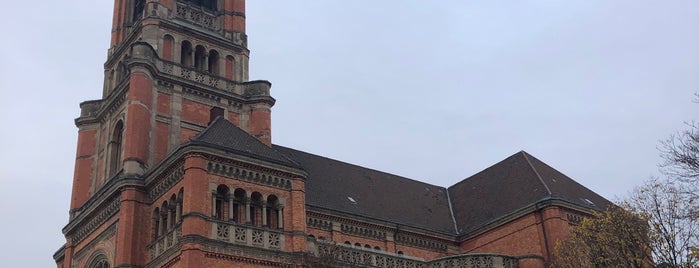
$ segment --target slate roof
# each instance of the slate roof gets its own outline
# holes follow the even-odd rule
[[[198,144],[205,145],[253,158],[287,166],[297,168],[301,167],[297,164],[284,155],[271,148],[235,125],[221,117],[217,117],[206,129],[192,139],[191,144]]]
[[[576,182],[572,179],[527,153],[521,151],[486,169],[448,188],[450,194],[455,217],[460,233],[467,233],[475,230],[497,219],[505,216],[527,206],[548,198],[561,199],[585,207],[601,210],[612,204],[609,201]]]
[[[308,175],[306,182],[306,204],[317,208],[360,216],[453,235],[472,232],[492,222],[545,199],[559,199],[585,207],[602,210],[611,205],[609,201],[576,182],[572,179],[527,153],[521,151],[486,169],[448,188],[438,186],[308,153],[277,145],[270,147],[228,121],[219,117],[190,142],[215,148],[253,158],[304,170]]]
[[[449,207],[447,192],[445,188],[378,171],[284,147],[275,145],[275,149],[287,155],[292,159],[300,164],[309,175],[306,182],[306,199],[307,205],[386,221],[445,233],[454,234],[455,230]]]

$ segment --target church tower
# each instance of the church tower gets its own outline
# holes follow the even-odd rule
[[[63,229],[67,242],[54,256],[58,267],[201,267],[245,266],[237,263],[260,264],[289,263],[293,261],[288,253],[305,251],[304,171],[271,148],[271,108],[276,101],[270,95],[271,84],[266,81],[248,81],[249,53],[245,28],[245,0],[115,0],[110,48],[104,68],[105,76],[101,99],[80,103],[81,114],[75,121],[79,131],[69,224]],[[239,250],[249,246],[261,252],[250,257],[232,257],[225,252]],[[298,205],[284,207],[293,199]]]

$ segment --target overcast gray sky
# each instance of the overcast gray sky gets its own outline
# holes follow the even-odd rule
[[[697,118],[698,105],[691,102],[699,88],[699,1],[624,1],[592,0],[548,1],[300,0],[294,1],[248,0],[247,15],[252,78],[272,81],[272,94],[278,101],[273,110],[273,139],[275,143],[442,186],[451,185],[523,149],[609,199],[621,197],[646,178],[657,173],[658,141],[683,127],[683,122]],[[0,258],[7,267],[54,267],[51,255],[65,242],[60,230],[67,223],[77,132],[72,120],[79,115],[79,102],[100,97],[111,23],[112,1],[37,1],[4,2],[0,25],[3,40],[0,44],[0,111],[3,126],[0,136],[0,202],[3,219],[0,223]]]

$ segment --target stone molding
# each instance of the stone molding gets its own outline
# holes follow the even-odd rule
[[[313,216],[308,215],[311,213],[307,213],[307,226],[313,228],[321,230],[332,231],[332,223],[331,221],[313,217]]]
[[[391,267],[410,268],[450,268],[454,267],[469,268],[517,268],[519,258],[496,254],[464,254],[435,259],[429,261],[381,252],[339,244],[321,242],[317,242],[317,249],[316,256],[321,257],[328,257],[332,259],[342,266],[357,267],[372,267],[387,268]]]
[[[395,235],[395,242],[400,244],[432,250],[435,250],[445,252],[448,250],[448,242],[442,241],[432,238],[428,238],[424,236],[420,235],[408,234],[400,232]]]
[[[180,181],[184,178],[184,174],[185,172],[184,168],[184,164],[181,160],[180,162],[176,164],[153,181],[154,185],[150,189],[148,192],[148,198],[150,202],[154,202],[156,200]]]
[[[71,235],[71,243],[74,245],[80,242],[86,237],[95,231],[95,230],[118,212],[120,208],[120,198],[115,196],[112,200],[107,203],[104,207],[100,209],[98,213],[92,217],[89,221],[77,227],[76,231]]]
[[[260,168],[256,166],[235,161],[225,161],[221,159],[211,159],[206,162],[207,168],[207,172],[226,177],[265,185],[286,190],[291,189],[291,180],[287,178],[282,172],[276,172],[270,169]]]

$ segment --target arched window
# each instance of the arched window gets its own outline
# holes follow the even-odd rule
[[[182,188],[181,188],[178,193],[177,198],[176,214],[177,216],[176,223],[178,224],[182,222],[183,200],[184,189]]]
[[[170,199],[169,203],[170,205],[168,208],[168,221],[170,224],[169,229],[172,229],[177,225],[178,221],[178,216],[176,211],[178,205],[177,198],[175,194],[173,194]]]
[[[233,221],[239,224],[242,224],[246,222],[245,213],[246,193],[246,191],[242,189],[239,188],[234,191],[233,208]]]
[[[135,0],[133,3],[133,12],[131,20],[133,22],[140,20],[143,16],[143,14],[145,7],[145,0]]]
[[[251,222],[254,226],[262,226],[263,223],[262,218],[262,212],[263,200],[262,195],[258,192],[253,192],[251,196],[250,212]]]
[[[162,225],[162,221],[160,219],[160,209],[156,208],[153,213],[152,217],[153,223],[153,228],[152,226],[153,232],[153,240],[157,239],[162,233],[162,229],[163,229]]]
[[[211,49],[213,50],[209,50],[207,71],[212,74],[217,75],[219,75],[219,53],[215,50]]]
[[[376,250],[380,250],[378,251],[382,250],[380,247],[376,246],[373,248]]]
[[[204,70],[204,69],[206,65],[206,51],[204,47],[200,45],[199,45],[195,47],[194,62],[194,68],[198,70]]]
[[[109,176],[114,176],[121,167],[121,154],[122,148],[123,126],[123,121],[118,121],[113,130],[110,140],[108,148],[109,152]]]
[[[170,229],[172,224],[169,221],[169,206],[168,201],[164,201],[160,208],[160,225],[161,229],[160,234],[163,235],[167,233]]]
[[[270,195],[267,199],[267,214],[268,226],[273,229],[277,229],[282,228],[282,212],[279,201],[278,197],[274,195]]]
[[[128,77],[128,70],[123,62],[120,62],[117,67],[116,76],[116,85],[119,85],[122,81],[123,80]]]
[[[180,63],[186,67],[191,67],[192,65],[192,57],[193,51],[192,44],[188,41],[183,41],[181,45],[180,59]]]
[[[102,254],[99,255],[93,258],[93,260],[89,262],[89,264],[85,267],[90,268],[110,268],[110,265],[108,261],[106,256]]]
[[[359,243],[355,243],[354,246],[358,248],[361,248],[363,246]]]
[[[226,68],[225,72],[225,76],[226,78],[231,80],[235,80],[235,61],[234,57],[230,56],[228,56],[226,57],[226,61],[225,68]]]
[[[170,35],[165,35],[163,41],[163,46],[161,54],[162,54],[162,58],[166,60],[171,61],[173,60],[173,50],[174,38]]]
[[[225,217],[226,211],[225,207],[227,197],[229,193],[229,189],[227,186],[223,185],[219,185],[217,188],[216,193],[214,197],[214,213],[213,217],[216,219],[220,220],[224,220],[227,218]]]
[[[184,0],[187,2],[194,5],[200,6],[200,7],[208,9],[212,11],[218,11],[217,0]]]

